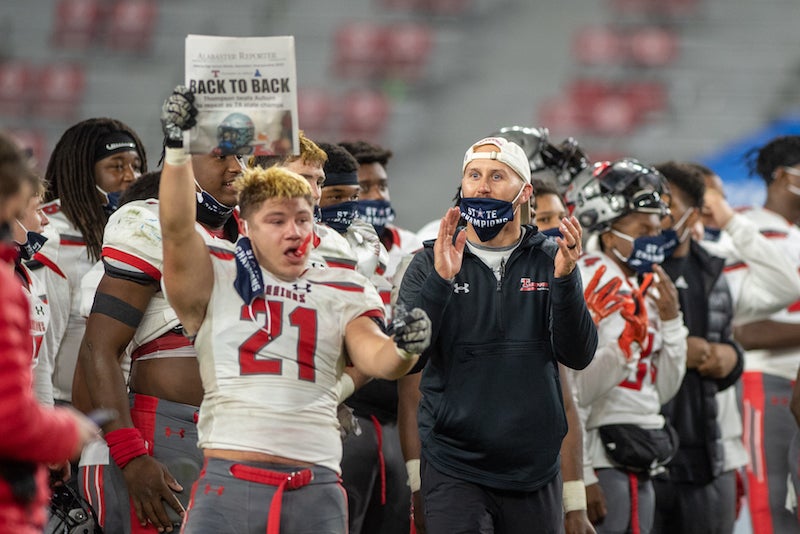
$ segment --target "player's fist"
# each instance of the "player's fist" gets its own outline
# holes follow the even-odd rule
[[[395,342],[398,348],[410,354],[421,354],[430,344],[431,340],[432,328],[431,322],[425,311],[419,308],[414,308],[406,313],[402,313],[402,308],[399,306],[395,313],[395,318],[392,324]]]
[[[164,134],[164,142],[166,147],[173,148],[181,148],[183,145],[183,131],[187,130],[196,125],[196,116],[198,112],[194,104],[194,96],[192,92],[184,86],[178,85],[164,102],[162,107],[161,118],[162,130]]]

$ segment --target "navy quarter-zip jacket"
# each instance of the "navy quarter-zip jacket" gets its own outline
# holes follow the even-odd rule
[[[547,484],[559,471],[559,450],[567,429],[557,363],[583,370],[592,360],[598,343],[597,331],[585,303],[579,269],[557,280],[554,276],[554,259],[558,249],[555,241],[539,234],[534,226],[523,226],[524,236],[504,266],[500,281],[479,258],[465,249],[461,270],[451,282],[441,278],[435,270],[432,240],[413,259],[403,279],[398,301],[409,308],[420,307],[427,312],[433,323],[433,341],[422,357],[425,362],[420,388],[422,393],[418,418],[423,457],[440,472],[460,479],[500,490],[533,491]]]

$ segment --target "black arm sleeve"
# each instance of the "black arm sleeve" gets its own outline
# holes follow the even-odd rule
[[[589,312],[584,298],[580,270],[576,267],[567,277],[554,278],[551,299],[552,342],[557,360],[568,367],[579,370],[586,368],[593,359],[598,343],[598,336],[596,328]]]
[[[732,371],[725,377],[716,380],[718,390],[721,391],[735,384],[739,379],[743,373],[744,365],[744,350],[735,342],[731,340],[725,342],[733,347],[736,352],[737,358],[736,364]]]

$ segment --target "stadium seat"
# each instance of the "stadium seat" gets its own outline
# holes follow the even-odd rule
[[[637,29],[630,33],[627,40],[628,56],[632,62],[641,66],[655,68],[668,66],[678,58],[678,38],[674,31],[654,26],[645,26]]]
[[[51,37],[51,45],[55,47],[62,47],[78,49],[85,49],[94,43],[100,29],[103,16],[103,0],[58,0],[55,8],[54,25]]]
[[[572,46],[572,52],[575,59],[584,65],[609,65],[618,64],[623,61],[625,52],[624,40],[613,28],[606,26],[590,26],[582,29],[575,36]]]
[[[74,63],[55,63],[44,66],[40,69],[36,85],[38,89],[35,93],[35,105],[32,110],[37,115],[50,118],[73,119],[78,115],[78,108],[81,104],[84,96],[85,86],[85,74],[83,65]]]
[[[335,102],[335,97],[326,91],[321,89],[300,89],[298,92],[298,120],[299,126],[311,139],[326,139],[332,137]]]
[[[429,61],[434,42],[433,32],[429,27],[421,24],[408,23],[389,26],[387,30],[385,44],[385,68],[384,75],[396,79],[412,82],[419,79]]]
[[[391,111],[391,105],[388,99],[380,92],[364,90],[355,90],[343,95],[339,107],[341,111],[339,137],[344,140],[354,140],[363,139],[377,141],[382,135],[387,127]]]
[[[150,49],[158,15],[157,3],[152,0],[117,0],[113,5],[108,15],[106,41],[107,45],[114,50],[135,52],[139,53],[146,52]]]
[[[366,22],[353,22],[340,27],[335,34],[335,51],[334,74],[341,77],[360,78],[369,78],[380,77],[384,66],[385,54],[385,42],[386,30],[382,26]]]
[[[32,91],[35,86],[35,69],[32,65],[22,62],[10,62],[8,63],[0,63],[0,114],[7,116],[22,116],[27,114],[29,110],[30,99]]]

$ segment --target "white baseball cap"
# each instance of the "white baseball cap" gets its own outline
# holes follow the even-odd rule
[[[491,159],[499,161],[506,164],[512,169],[527,183],[531,184],[531,173],[528,158],[524,151],[518,144],[501,137],[486,137],[472,144],[465,154],[462,167],[462,174],[470,162],[476,159]],[[475,148],[484,145],[492,145],[497,147],[500,151],[482,152],[475,152]]]

